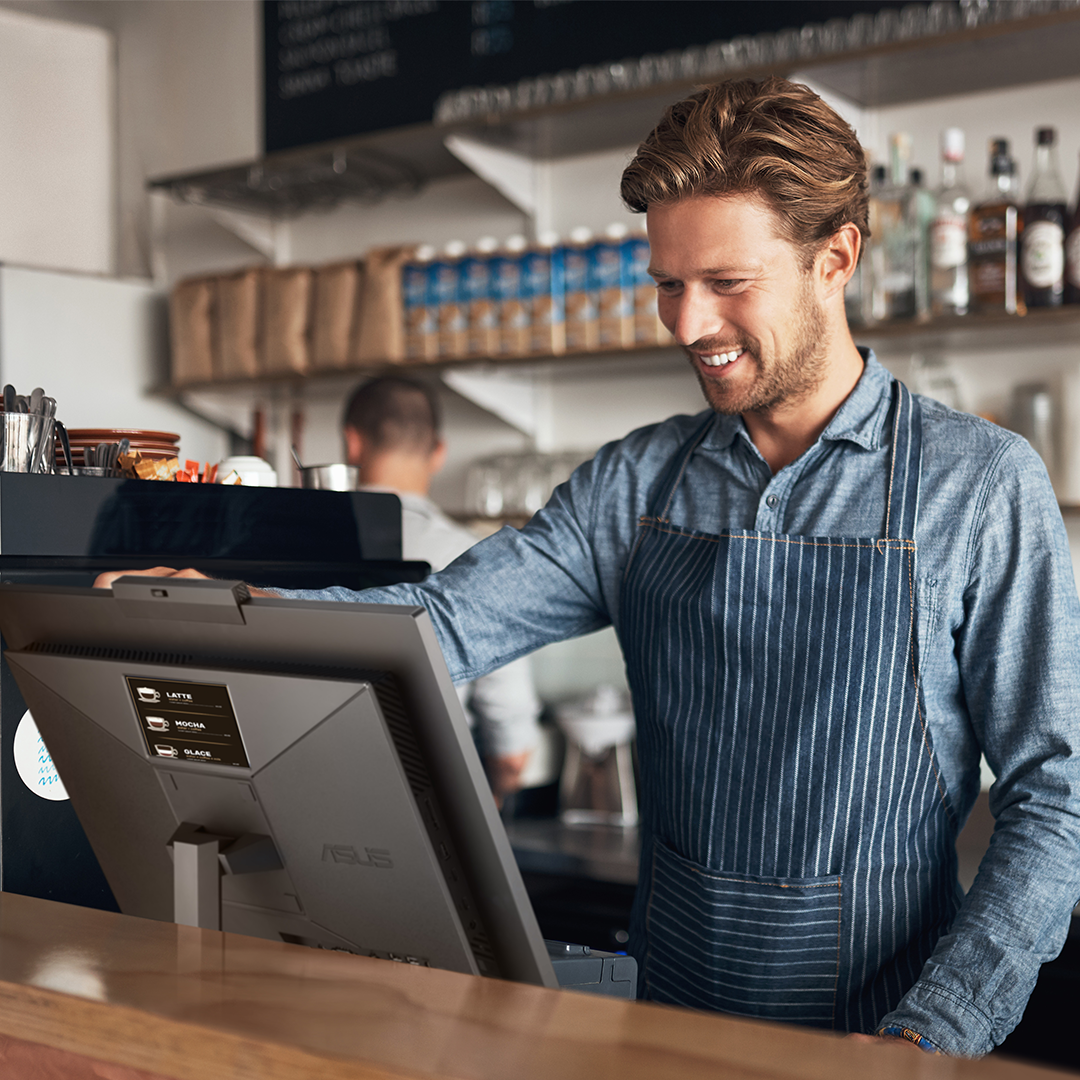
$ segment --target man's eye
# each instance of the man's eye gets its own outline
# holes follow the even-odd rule
[[[741,279],[723,279],[713,281],[714,287],[724,290],[728,290],[736,288],[743,283]]]
[[[679,282],[671,280],[660,280],[655,282],[655,285],[658,291],[668,293],[674,293],[679,287]]]

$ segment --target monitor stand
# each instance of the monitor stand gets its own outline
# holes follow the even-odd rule
[[[251,833],[235,838],[207,832],[200,826],[184,821],[176,830],[167,844],[174,863],[174,923],[216,930],[221,930],[222,873],[238,874],[279,870],[284,867],[273,840],[269,836]]]
[[[253,833],[234,838],[208,832],[201,826],[185,822],[176,829],[168,845],[174,864],[174,921],[179,924],[215,930],[221,930],[222,873],[239,874],[283,869],[283,864],[270,836]],[[591,950],[588,946],[546,940],[547,949],[561,988],[629,999],[636,998],[637,964],[633,957]]]

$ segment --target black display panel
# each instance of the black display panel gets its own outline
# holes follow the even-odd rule
[[[533,0],[264,0],[264,146],[270,152],[429,121],[440,94],[469,86],[508,85],[522,79],[756,34],[906,6],[902,0]]]
[[[155,679],[130,676],[126,679],[149,755],[181,760],[192,764],[219,765],[247,768],[249,764],[227,685]]]

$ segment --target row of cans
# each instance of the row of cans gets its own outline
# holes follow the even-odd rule
[[[521,236],[512,236],[501,244],[493,238],[483,238],[470,248],[455,241],[439,252],[424,244],[402,268],[406,359],[423,360],[472,357],[485,358],[572,353],[670,344],[671,338],[658,319],[655,286],[648,274],[649,248],[646,236],[615,224],[596,237],[587,229],[574,229],[565,242],[553,234],[542,235],[531,245]]]

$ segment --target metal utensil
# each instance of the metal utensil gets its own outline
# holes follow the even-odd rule
[[[2,467],[4,471],[25,473],[30,471],[31,454],[30,449],[30,430],[33,422],[38,419],[17,410],[9,413],[5,410],[3,421],[5,432],[5,453]]]
[[[93,452],[93,461],[86,463],[92,467],[103,468],[108,468],[108,460],[110,452],[109,444],[103,442],[99,442]]]
[[[28,445],[28,472],[35,474],[38,470],[38,461],[43,442],[44,428],[44,416],[42,408],[44,393],[42,388],[36,387],[27,400],[27,412],[31,418],[27,433]]]
[[[119,457],[128,452],[130,448],[130,442],[128,438],[123,438],[117,443],[113,444],[112,450],[110,456],[109,468],[115,473],[119,473]]]
[[[29,465],[29,472],[34,473],[50,473],[54,471],[55,461],[54,418],[43,412],[39,414],[30,414],[31,423],[36,430],[34,450]]]
[[[55,429],[59,434],[69,477],[74,474],[74,466],[69,438],[66,428],[61,421],[55,421]]]
[[[6,384],[3,391],[5,413],[14,413],[17,411],[16,400],[16,393],[12,384]]]
[[[301,488],[323,490],[346,491],[356,490],[359,484],[359,467],[342,463],[328,464],[304,467],[301,471]]]

